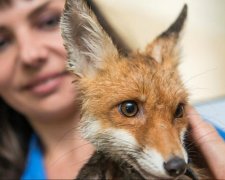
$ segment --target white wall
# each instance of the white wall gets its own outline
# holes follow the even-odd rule
[[[182,42],[183,52],[182,62],[180,66],[181,73],[187,87],[188,87],[191,94],[191,102],[199,102],[223,96],[225,96],[225,15],[225,0],[187,0],[188,8],[188,20],[186,25]],[[119,33],[129,44],[134,49],[141,49],[157,35],[163,31],[172,23],[179,13],[185,1],[183,0],[95,0],[96,4],[101,8],[102,12],[112,24],[113,26]]]

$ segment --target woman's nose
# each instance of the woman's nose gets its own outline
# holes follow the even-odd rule
[[[22,63],[27,66],[32,67],[38,67],[44,64],[48,57],[48,51],[44,44],[42,39],[39,39],[34,36],[31,35],[33,34],[26,34],[28,35],[24,35],[22,39],[18,42],[19,46],[19,58]]]

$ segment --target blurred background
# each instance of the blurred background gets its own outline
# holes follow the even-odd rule
[[[213,123],[224,130],[225,124],[225,0],[140,0],[93,0],[97,8],[115,32],[117,36],[123,39],[126,45],[133,50],[138,49],[142,50],[146,44],[150,42],[163,31],[167,29],[170,24],[174,21],[180,12],[184,4],[188,3],[188,18],[184,29],[183,38],[181,42],[182,48],[182,57],[180,67],[180,71],[184,82],[190,93],[190,101],[197,109],[203,117],[205,119]]]

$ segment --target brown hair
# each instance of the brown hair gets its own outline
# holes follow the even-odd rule
[[[28,149],[28,145],[30,137],[32,130],[31,126],[27,122],[25,117],[13,109],[0,97],[0,179],[20,179],[24,169],[26,161],[26,157]],[[0,9],[8,8],[13,4],[12,0],[0,0]]]
[[[0,179],[19,179],[23,172],[25,165],[27,152],[28,150],[28,145],[31,133],[32,133],[32,129],[31,127],[26,120],[26,118],[13,109],[1,98],[0,99],[0,154]]]
[[[0,0],[0,9],[10,6],[12,4],[12,0]]]
[[[13,109],[0,97],[0,179],[20,179],[25,167],[27,153],[28,151],[28,147],[30,136],[33,131],[31,127],[28,123],[25,117]],[[8,8],[8,7],[12,6],[13,0],[0,0],[0,9]]]

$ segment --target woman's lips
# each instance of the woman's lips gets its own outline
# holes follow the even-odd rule
[[[55,75],[49,75],[42,77],[37,78],[33,81],[24,87],[23,89],[32,93],[33,94],[40,96],[44,96],[49,94],[57,90],[61,83],[64,77],[67,73],[63,72],[64,73],[53,74]]]

